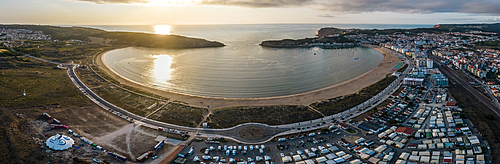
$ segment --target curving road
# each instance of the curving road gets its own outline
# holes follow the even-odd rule
[[[222,129],[215,129],[195,128],[182,126],[158,121],[150,119],[134,114],[111,103],[100,97],[84,84],[74,71],[79,66],[75,64],[63,64],[27,55],[25,56],[47,62],[60,65],[58,66],[68,68],[67,73],[74,84],[92,101],[104,109],[129,121],[146,126],[156,128],[160,127],[182,131],[190,132],[190,135],[194,137],[198,136],[205,137],[224,137],[245,144],[259,144],[267,142],[279,136],[301,132],[304,130],[296,130],[300,127],[311,127],[314,125],[320,124],[320,126],[306,129],[303,131],[308,131],[325,127],[330,126],[330,123],[322,123],[343,116],[351,116],[346,118],[347,120],[363,113],[374,107],[390,96],[401,84],[404,76],[400,76],[381,92],[367,101],[357,106],[340,113],[312,120],[289,124],[271,126],[266,124],[258,123],[244,123],[233,127]],[[258,127],[266,130],[266,136],[259,139],[251,140],[240,137],[238,133],[240,130],[247,127]],[[414,66],[410,59],[405,61],[410,66],[402,73],[404,74],[408,73]],[[396,55],[404,56],[389,50]],[[201,133],[198,135],[194,134],[196,133]],[[361,111],[358,114],[357,111]]]

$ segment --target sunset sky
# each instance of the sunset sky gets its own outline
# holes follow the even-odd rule
[[[163,24],[177,25],[188,24],[260,24],[283,23],[310,23],[333,24],[427,24],[450,23],[491,23],[500,22],[500,0],[494,0],[366,0],[0,0],[0,23],[5,24],[17,23],[26,24],[80,25],[140,25]]]

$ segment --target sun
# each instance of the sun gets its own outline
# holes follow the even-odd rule
[[[189,4],[193,1],[189,0],[148,0],[150,1],[146,4],[153,6],[176,6]]]
[[[169,25],[156,25],[154,26],[155,34],[167,35],[170,35],[171,33],[171,26]]]

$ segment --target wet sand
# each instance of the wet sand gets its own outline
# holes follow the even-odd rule
[[[168,98],[172,101],[180,101],[188,103],[190,105],[198,107],[209,107],[210,109],[233,106],[253,106],[276,105],[308,105],[314,102],[345,95],[357,92],[357,91],[374,83],[383,78],[388,74],[395,72],[390,70],[401,60],[399,58],[383,49],[368,45],[368,47],[374,48],[379,51],[384,55],[383,61],[376,68],[357,77],[339,84],[319,90],[299,94],[276,97],[243,99],[219,98],[200,97],[173,93],[149,87],[129,80],[119,75],[110,69],[103,61],[102,56],[108,52],[105,52],[98,55],[96,63],[99,67],[101,69],[105,71],[122,84],[137,88],[142,90]]]

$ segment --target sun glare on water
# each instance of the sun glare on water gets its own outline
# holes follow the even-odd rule
[[[166,35],[170,35],[171,33],[170,34],[171,30],[171,26],[169,25],[155,25],[154,27],[156,35],[157,34]]]
[[[153,69],[151,71],[152,74],[155,79],[155,83],[159,84],[163,84],[171,80],[171,75],[173,71],[173,70],[171,67],[173,60],[174,59],[170,56],[165,54],[161,54],[159,55],[153,55],[154,61]]]

